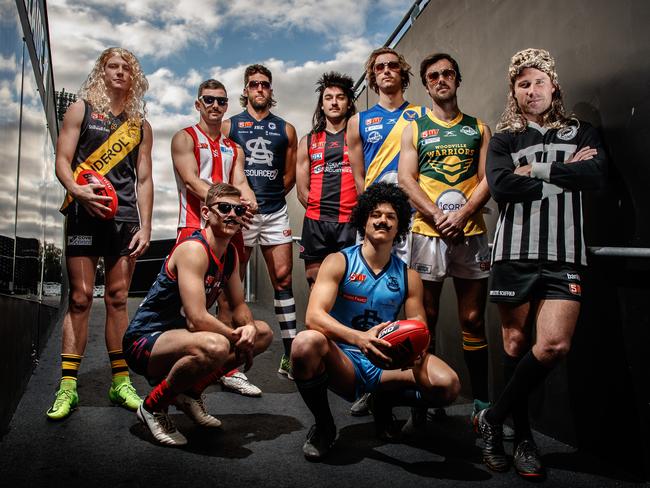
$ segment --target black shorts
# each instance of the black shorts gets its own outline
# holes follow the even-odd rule
[[[323,261],[330,254],[355,244],[356,240],[356,228],[349,223],[344,223],[320,221],[304,217],[300,251],[300,258],[309,261]]]
[[[557,262],[523,260],[521,261],[498,261],[492,264],[489,282],[489,296],[491,302],[524,303],[530,301],[542,299],[555,299],[581,301],[581,273],[584,268],[579,265]]]
[[[135,339],[125,336],[122,343],[124,357],[130,369],[136,373],[149,379],[147,374],[149,358],[155,343],[162,333],[161,331],[154,332],[145,334]]]
[[[70,257],[81,256],[93,256],[116,257],[129,255],[132,250],[128,248],[132,238],[140,229],[139,223],[110,220],[104,220],[90,216],[80,205],[76,212],[71,208],[66,218],[65,231],[66,255]]]

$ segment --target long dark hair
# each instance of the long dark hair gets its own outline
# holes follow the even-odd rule
[[[316,91],[319,95],[318,101],[315,110],[312,120],[312,133],[317,133],[323,131],[326,126],[326,118],[322,108],[323,100],[323,95],[326,88],[337,87],[341,89],[348,99],[348,109],[345,115],[346,121],[356,113],[356,108],[354,102],[354,93],[353,89],[354,81],[350,76],[333,71],[323,74],[316,84]]]

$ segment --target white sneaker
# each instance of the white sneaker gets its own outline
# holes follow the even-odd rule
[[[150,431],[155,439],[162,444],[173,446],[179,446],[187,444],[187,439],[177,430],[173,421],[166,412],[159,412],[149,413],[144,407],[144,402],[138,407],[137,414],[138,418]]]
[[[196,399],[186,394],[178,394],[174,402],[176,407],[183,412],[198,425],[205,427],[216,428],[222,425],[221,421],[208,413],[204,403],[204,398],[202,394],[200,398]]]
[[[222,376],[219,380],[225,389],[233,391],[245,396],[257,397],[261,396],[262,392],[259,388],[251,383],[243,372],[237,371],[233,376]]]

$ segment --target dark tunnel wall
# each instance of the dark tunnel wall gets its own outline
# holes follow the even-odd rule
[[[650,180],[650,158],[646,147],[650,139],[650,2],[639,0],[617,1],[563,1],[469,0],[453,2],[431,1],[396,47],[413,67],[414,78],[406,96],[411,102],[431,105],[419,79],[419,62],[432,51],[448,52],[458,60],[463,78],[459,91],[460,110],[484,119],[493,130],[505,104],[507,89],[506,75],[510,58],[516,51],[530,47],[546,47],[555,58],[567,110],[600,128],[612,160],[606,189],[585,195],[586,240],[589,246],[650,247],[650,204],[646,189]],[[643,348],[650,338],[648,267],[650,259],[591,257],[583,309],[569,359],[554,372],[531,404],[538,429],[580,447],[595,450],[617,464],[647,477],[650,469],[648,389],[650,385],[650,362]],[[449,282],[445,287],[438,336],[441,355],[467,379],[460,348],[454,292]],[[500,326],[497,310],[489,305],[487,315],[495,392],[500,391]],[[359,99],[360,110],[376,102],[375,94],[363,92]],[[491,202],[492,213],[487,218],[493,233],[497,207]]]

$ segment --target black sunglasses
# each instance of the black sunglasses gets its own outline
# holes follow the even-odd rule
[[[456,71],[452,69],[445,69],[439,72],[437,71],[428,72],[426,75],[426,79],[430,82],[435,83],[441,77],[449,81],[455,79],[456,75]]]
[[[212,209],[212,206],[216,206],[219,213],[225,216],[229,214],[233,209],[236,216],[242,216],[246,213],[247,209],[246,205],[240,204],[235,204],[224,202],[217,202],[208,206]]]
[[[261,86],[264,89],[270,89],[272,84],[268,81],[262,80],[263,81],[253,80],[249,80],[247,87],[250,89],[256,89]]]
[[[375,73],[380,73],[384,71],[387,66],[391,71],[396,71],[400,70],[400,66],[399,62],[395,61],[389,61],[391,62],[376,63],[373,67]]]
[[[207,95],[203,95],[198,98],[207,106],[211,106],[216,102],[220,106],[226,106],[228,103],[228,97],[215,96]]]

